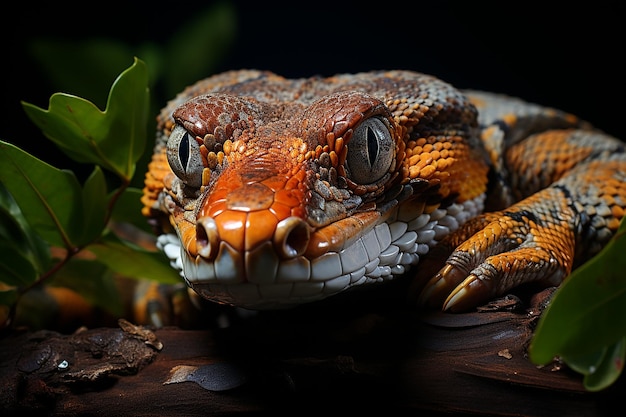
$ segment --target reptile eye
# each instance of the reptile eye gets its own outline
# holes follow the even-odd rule
[[[352,180],[360,184],[370,184],[382,178],[388,171],[393,161],[395,148],[390,129],[384,121],[378,117],[372,117],[365,120],[356,127],[348,144],[348,150],[346,160],[347,169]]]
[[[167,142],[166,150],[168,162],[171,168],[178,178],[179,178],[187,185],[191,187],[198,188],[202,185],[202,173],[204,168],[198,143],[192,135],[180,125],[176,125],[173,130]]]

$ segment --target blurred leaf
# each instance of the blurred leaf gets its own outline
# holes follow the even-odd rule
[[[37,287],[27,292],[20,297],[19,302],[16,307],[14,321],[13,325],[18,326],[24,326],[34,330],[46,328],[56,319],[58,312],[57,306],[53,298],[39,287]]]
[[[42,131],[52,141],[71,158],[79,162],[92,163],[108,169],[127,182],[133,177],[136,162],[144,151],[145,146],[149,97],[147,82],[147,71],[144,62],[135,58],[135,63],[118,77],[111,88],[105,112],[101,111],[92,103],[79,97],[60,93],[53,94],[50,99],[48,111],[28,103],[23,103],[23,107],[30,118]]]
[[[30,260],[23,256],[21,252],[9,241],[4,239],[0,241],[0,281],[8,285],[17,286],[25,286],[35,281],[37,277],[37,272]]]
[[[72,332],[82,325],[90,325],[90,323],[101,323],[102,313],[110,310],[113,306],[102,307],[91,304],[85,297],[83,293],[72,289],[66,286],[55,286],[48,285],[36,287],[24,294],[20,298],[16,308],[13,326],[26,327],[31,331],[42,329],[50,330],[54,329],[64,332]],[[114,296],[111,301],[117,303]],[[98,283],[98,277],[93,280]],[[102,282],[110,281],[109,278]]]
[[[82,238],[82,242],[89,242],[95,240],[103,231],[105,227],[106,215],[108,207],[106,183],[104,175],[100,168],[96,166],[93,171],[84,184],[82,197],[84,210],[84,226]]]
[[[572,369],[577,372],[584,375],[589,375],[595,372],[599,366],[603,359],[606,354],[607,348],[605,347],[601,349],[593,352],[580,355],[576,356],[569,357],[567,361],[567,365]]]
[[[24,217],[19,207],[2,182],[0,182],[0,238],[5,244],[9,245],[22,256],[27,259],[32,266],[36,273],[40,273],[48,267],[50,262],[50,253],[48,244],[37,234],[33,230]]]
[[[142,196],[142,190],[135,188],[127,188],[119,198],[113,209],[112,220],[129,223],[146,232],[153,233],[146,217],[142,215],[141,210],[143,206],[140,199]]]
[[[107,84],[122,72],[128,66],[128,62],[133,59],[134,53],[127,43],[108,38],[97,38],[87,39],[73,38],[67,39],[46,37],[31,40],[29,46],[30,54],[35,58],[43,76],[48,77],[52,85],[59,91],[71,92],[81,97],[92,97],[94,102],[100,107],[105,106]]]
[[[604,389],[611,385],[618,379],[622,372],[624,367],[624,363],[626,356],[626,337],[622,337],[618,342],[606,349],[604,354],[596,369],[584,376],[583,383],[586,389],[590,391],[599,391]],[[572,363],[574,359],[565,359],[568,364]]]
[[[110,313],[117,316],[123,313],[123,308],[120,295],[113,278],[113,271],[105,265],[101,263],[86,259],[73,258],[55,275],[53,283],[56,286],[63,286],[74,290],[79,293],[92,305],[97,306]]]
[[[555,293],[550,304],[542,314],[529,347],[530,360],[537,364],[546,364],[556,357],[569,358],[583,357],[587,355],[593,355],[607,347],[612,346],[626,335],[626,275],[623,268],[615,268],[623,261],[626,250],[626,223],[623,219],[617,233],[601,253],[573,272]]]
[[[41,237],[53,245],[69,248],[73,248],[81,245],[80,237],[82,233],[83,222],[82,191],[77,179],[72,172],[57,169],[32,156],[11,144],[0,141],[0,180],[11,194],[19,206],[26,220]]]
[[[185,15],[193,18],[182,24],[180,29],[171,38],[167,44],[163,55],[167,58],[168,65],[163,72],[165,92],[168,99],[172,98],[188,85],[211,74],[230,47],[234,40],[237,29],[237,22],[234,7],[228,2],[220,1],[208,8],[197,13]]]
[[[4,289],[0,290],[0,306],[8,306],[13,304],[17,299],[17,291],[13,289]],[[5,318],[0,315],[0,323],[3,323]]]
[[[105,264],[113,270],[125,276],[137,279],[143,278],[166,284],[173,284],[180,283],[181,278],[176,270],[170,266],[166,257],[160,251],[149,251],[142,248],[129,242],[123,241],[113,234],[110,233],[105,235],[96,243],[88,246],[86,249],[94,253],[99,261]]]

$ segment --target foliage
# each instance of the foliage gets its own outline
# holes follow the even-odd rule
[[[624,218],[617,233],[600,254],[576,270],[572,274],[555,293],[550,304],[541,316],[529,348],[530,359],[537,364],[545,364],[557,357],[574,370],[584,375],[583,382],[587,390],[596,391],[604,389],[616,381],[622,372],[626,358],[626,276],[623,268],[616,267],[622,264],[626,250],[626,218]]]
[[[45,326],[41,304],[48,301],[45,290],[62,286],[73,289],[93,305],[115,315],[122,314],[119,288],[112,284],[116,275],[162,282],[181,282],[162,254],[139,246],[120,234],[130,226],[134,234],[153,239],[146,220],[141,214],[140,189],[151,150],[146,151],[146,139],[154,137],[154,116],[165,102],[187,85],[213,72],[234,38],[236,27],[234,8],[229,2],[215,2],[179,21],[180,29],[165,42],[146,41],[137,45],[113,38],[33,38],[29,44],[29,51],[42,73],[59,91],[78,91],[79,95],[53,94],[47,110],[22,102],[23,110],[45,136],[76,163],[69,169],[60,169],[32,156],[9,141],[0,140],[0,238],[0,298],[0,327],[15,323],[16,312],[22,323],[36,327]],[[116,78],[106,100],[102,100],[103,81]],[[134,64],[128,69],[128,62],[134,59]]]
[[[237,25],[235,7],[228,1],[207,2],[207,7],[195,9],[193,13],[177,15],[168,25],[176,23],[178,28],[167,39],[161,40],[148,39],[131,43],[126,39],[91,37],[68,38],[49,36],[29,40],[28,50],[35,62],[34,67],[41,70],[41,77],[47,79],[56,91],[70,92],[81,97],[89,97],[91,102],[102,108],[105,103],[106,80],[113,80],[135,56],[140,57],[149,71],[148,84],[150,91],[150,114],[155,116],[163,105],[190,84],[215,72],[220,62],[235,38]],[[137,164],[138,171],[144,172],[152,152],[146,152]],[[143,183],[143,175],[132,178],[132,186],[141,187]],[[148,138],[155,137],[153,118],[148,126]]]
[[[116,234],[111,224],[133,221],[138,229],[145,228],[132,213],[140,211],[139,190],[129,186],[135,171],[135,166],[145,149],[149,95],[147,70],[144,62],[136,58],[133,65],[121,74],[111,88],[106,108],[103,112],[90,102],[75,96],[57,93],[51,96],[48,110],[23,102],[26,113],[45,135],[70,157],[79,162],[93,164],[92,174],[81,185],[73,172],[57,168],[28,154],[13,144],[0,140],[0,231],[3,249],[0,256],[1,285],[0,302],[5,308],[4,326],[10,324],[18,302],[28,291],[54,277],[65,284],[72,283],[79,289],[92,286],[90,297],[93,304],[117,312],[121,310],[110,287],[110,280],[98,279],[113,271],[137,278],[148,278],[162,282],[178,282],[178,276],[159,253],[142,248]],[[105,170],[117,178],[116,185],[110,188],[105,177]],[[82,271],[82,281],[71,278],[77,276],[76,270]],[[124,201],[124,207],[115,207],[118,201]]]

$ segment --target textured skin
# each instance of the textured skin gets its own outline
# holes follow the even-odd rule
[[[163,109],[158,118],[158,134],[153,158],[144,184],[143,213],[153,221],[161,246],[192,288],[206,299],[255,309],[274,308],[317,300],[356,286],[378,283],[417,271],[413,290],[422,304],[458,311],[468,310],[521,284],[559,285],[575,267],[599,251],[615,233],[626,206],[626,156],[623,143],[596,130],[572,115],[504,96],[474,91],[461,92],[430,75],[401,71],[343,74],[332,77],[289,80],[265,71],[233,71],[210,77],[186,89]]]

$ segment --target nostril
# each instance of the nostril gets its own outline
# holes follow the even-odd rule
[[[310,234],[309,226],[301,219],[297,217],[288,217],[278,223],[274,237],[274,243],[279,253],[286,258],[292,258],[303,254],[308,246]]]
[[[217,226],[215,220],[209,217],[202,217],[197,220],[196,227],[196,242],[198,254],[204,258],[209,259],[214,259],[218,252],[219,236]]]
[[[208,243],[208,237],[206,232],[203,226],[197,223],[196,228],[196,241],[199,246],[206,246]]]

